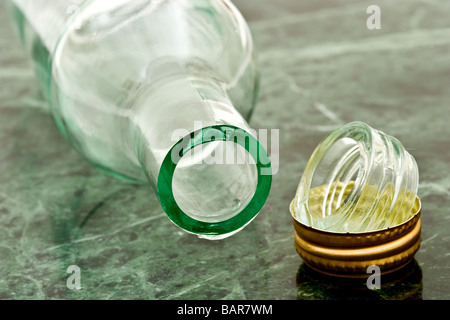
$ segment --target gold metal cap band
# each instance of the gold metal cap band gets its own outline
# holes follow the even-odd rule
[[[295,248],[306,264],[316,270],[329,275],[344,277],[358,278],[367,277],[367,268],[371,265],[377,265],[381,270],[382,275],[389,273],[401,268],[412,260],[420,245],[421,223],[420,219],[421,207],[420,199],[416,198],[413,209],[414,213],[409,220],[397,226],[377,231],[358,233],[339,233],[320,230],[305,225],[294,218],[293,220],[295,231]],[[293,203],[290,208],[293,214]]]

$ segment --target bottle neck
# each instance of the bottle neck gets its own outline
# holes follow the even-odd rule
[[[270,161],[266,152],[245,120],[232,104],[226,93],[217,82],[182,73],[174,65],[166,65],[151,72],[152,85],[142,90],[135,102],[131,132],[136,156],[150,182],[157,192],[162,206],[172,221],[184,230],[209,239],[220,239],[231,235],[243,228],[256,216],[266,201],[271,186]],[[158,75],[165,75],[160,80]]]

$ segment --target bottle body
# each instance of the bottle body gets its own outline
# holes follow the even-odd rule
[[[220,224],[237,217],[247,210],[248,223],[262,206],[270,188],[270,175],[260,175],[259,168],[271,166],[267,156],[247,123],[255,104],[258,87],[258,76],[253,60],[252,39],[244,20],[230,2],[215,0],[181,1],[128,0],[112,1],[101,0],[91,1],[81,0],[59,1],[37,0],[12,0],[12,11],[18,26],[20,36],[33,61],[45,95],[50,102],[52,112],[60,129],[76,150],[94,166],[118,178],[143,183],[149,182],[157,192],[163,207],[173,221],[186,230],[210,238],[224,237],[239,230],[241,221],[229,229]],[[232,150],[234,158],[248,159],[235,166],[231,163],[216,163],[207,167],[204,161],[224,150]],[[187,219],[192,228],[176,222],[180,215]],[[252,151],[246,139],[257,146],[257,151]]]

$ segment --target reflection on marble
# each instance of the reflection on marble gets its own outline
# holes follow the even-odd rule
[[[260,99],[252,121],[254,128],[280,128],[280,170],[274,177],[272,190],[266,205],[258,216],[246,229],[230,238],[213,242],[199,239],[180,230],[168,220],[153,192],[147,187],[128,184],[113,179],[92,168],[64,140],[49,113],[32,70],[10,28],[4,10],[0,11],[0,299],[337,299],[341,293],[351,299],[450,299],[450,127],[448,123],[450,119],[450,2],[435,0],[376,1],[381,9],[381,30],[368,30],[366,9],[373,2],[352,0],[297,1],[293,0],[260,0],[256,1],[234,0],[250,24],[258,53],[262,80]],[[373,292],[360,287],[365,293],[355,296],[348,288],[350,282],[323,282],[321,276],[305,267],[294,249],[293,228],[288,208],[307,160],[315,147],[330,131],[352,120],[359,120],[399,138],[418,163],[420,172],[419,194],[422,200],[422,244],[413,266],[410,278],[382,279],[382,292]],[[66,287],[67,267],[77,264],[81,270],[81,290],[71,290]]]
[[[416,260],[414,260],[403,268],[393,273],[381,277],[380,289],[368,290],[367,279],[347,279],[323,275],[313,270],[304,264],[300,265],[297,275],[297,298],[304,300],[320,300],[324,299],[341,300],[422,300],[422,271]],[[369,285],[374,283],[369,279]]]

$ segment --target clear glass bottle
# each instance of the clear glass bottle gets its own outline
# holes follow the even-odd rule
[[[66,138],[81,155],[97,168],[120,179],[140,183],[150,183],[157,193],[162,206],[172,221],[184,230],[209,239],[220,239],[231,235],[240,230],[254,218],[266,201],[271,186],[270,163],[268,155],[248,124],[258,94],[258,77],[253,57],[252,39],[246,22],[230,1],[222,0],[10,0],[9,5],[22,42],[33,61],[35,69],[57,124]]]
[[[352,122],[333,132],[320,143],[313,153],[305,169],[293,203],[293,214],[295,219],[307,226],[326,231],[341,233],[357,233],[381,230],[399,225],[411,218],[418,211],[413,209],[416,204],[419,176],[418,168],[414,159],[397,139],[371,127],[362,122]]]

